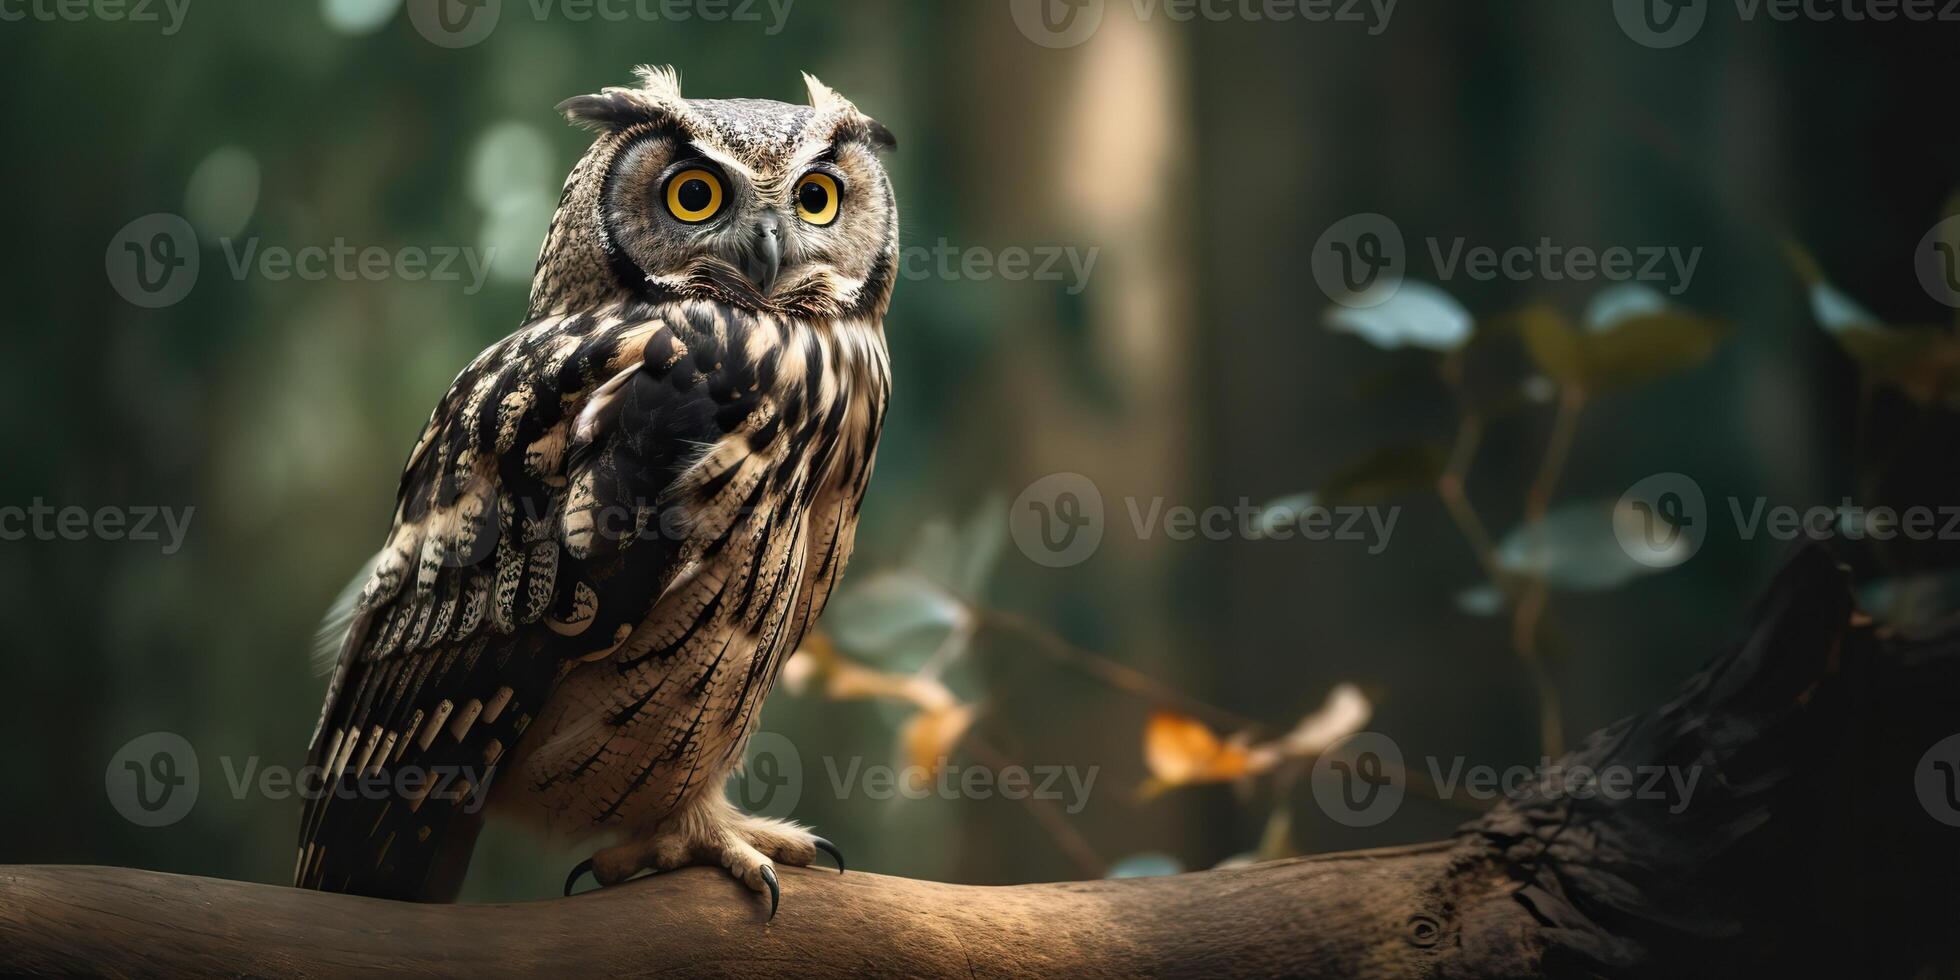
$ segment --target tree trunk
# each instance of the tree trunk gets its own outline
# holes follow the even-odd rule
[[[1498,806],[1447,841],[1155,878],[995,887],[949,885],[869,874],[785,869],[781,915],[768,922],[766,904],[715,869],[689,869],[557,901],[495,906],[418,905],[125,869],[17,866],[0,870],[0,973],[74,975],[340,975],[359,970],[470,976],[524,973],[707,975],[1514,977],[1835,975],[1908,978],[1951,958],[1960,832],[1952,785],[1914,779],[1960,763],[1960,751],[1933,750],[1960,722],[1960,629],[1921,639],[1887,635],[1855,611],[1846,574],[1820,547],[1798,551],[1760,604],[1742,641],[1690,681],[1671,703],[1595,734],[1559,762],[1563,771],[1673,767],[1697,773],[1693,793],[1602,794],[1544,785]]]

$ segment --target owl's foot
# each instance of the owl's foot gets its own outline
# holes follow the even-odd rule
[[[644,870],[666,871],[697,864],[718,864],[753,891],[770,895],[772,919],[780,903],[780,886],[774,868],[775,863],[801,867],[811,864],[819,850],[830,855],[843,873],[844,860],[836,845],[789,822],[727,812],[718,814],[715,820],[683,820],[651,835],[602,849],[573,869],[566,883],[565,894],[569,896],[578,879],[588,870],[601,887],[616,884]]]

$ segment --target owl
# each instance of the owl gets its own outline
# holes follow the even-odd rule
[[[640,68],[637,85],[569,99],[558,110],[597,137],[569,175],[537,265],[525,322],[462,369],[409,454],[389,535],[346,612],[322,713],[311,744],[295,881],[304,887],[423,901],[453,901],[484,819],[494,814],[560,838],[607,843],[571,873],[609,886],[644,870],[713,862],[778,906],[777,862],[802,866],[835,846],[791,823],[742,814],[722,795],[769,691],[845,572],[886,409],[890,378],[883,326],[899,267],[897,204],[879,156],[896,145],[890,131],[807,74],[808,104],[683,98],[673,69]]]

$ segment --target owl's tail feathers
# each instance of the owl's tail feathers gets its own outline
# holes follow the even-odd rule
[[[294,884],[298,887],[404,901],[453,902],[460,891],[483,820],[480,807],[488,786],[433,786],[425,795],[418,788],[406,796],[372,788],[393,775],[384,771],[364,781],[345,777],[324,791],[340,793],[329,819],[323,820],[313,838],[299,849]],[[413,804],[419,798],[427,804],[417,808]]]

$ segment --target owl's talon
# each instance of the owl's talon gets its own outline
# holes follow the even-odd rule
[[[564,897],[570,897],[579,878],[593,869],[593,860],[589,858],[575,866],[567,877],[564,888]]]
[[[775,917],[780,901],[780,888],[777,877],[772,867],[764,863],[759,869],[770,895],[771,902],[770,921]]]
[[[841,852],[834,843],[822,837],[813,836],[811,842],[814,847],[830,855],[836,863],[841,876],[845,870],[845,861]]]

